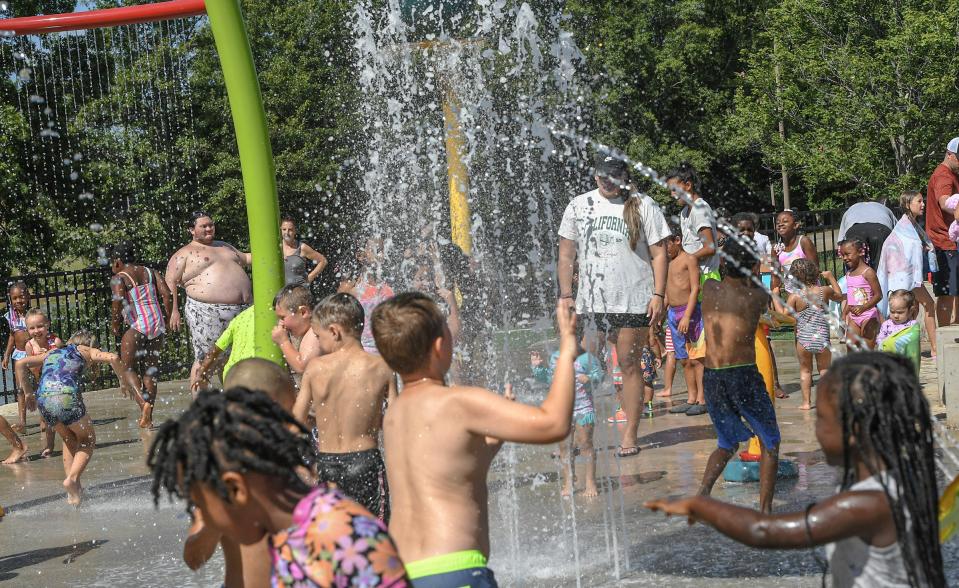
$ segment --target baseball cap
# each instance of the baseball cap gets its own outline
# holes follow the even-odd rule
[[[625,161],[614,156],[602,153],[597,155],[595,162],[595,166],[596,174],[602,176],[620,178],[625,178],[628,174],[629,167]]]
[[[959,153],[959,137],[955,137],[949,141],[947,147],[947,151],[954,153]]]

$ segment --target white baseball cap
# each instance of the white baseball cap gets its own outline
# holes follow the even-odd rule
[[[955,154],[959,152],[959,137],[955,137],[949,141],[947,147],[947,151]]]

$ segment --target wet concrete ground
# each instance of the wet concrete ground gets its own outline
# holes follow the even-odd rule
[[[636,457],[617,459],[614,454],[618,439],[614,426],[604,422],[615,408],[611,385],[598,389],[595,442],[599,450],[599,498],[587,499],[577,492],[571,500],[559,497],[559,462],[550,456],[555,447],[505,446],[489,477],[492,545],[491,565],[503,586],[741,586],[744,580],[755,586],[819,586],[822,570],[812,551],[761,551],[742,547],[704,526],[688,527],[684,520],[670,520],[641,508],[644,500],[664,496],[680,496],[696,491],[707,456],[716,445],[709,417],[665,414],[670,401],[657,398],[655,416],[640,425],[642,452]],[[63,475],[59,457],[37,460],[40,443],[36,414],[30,414],[27,439],[33,459],[29,463],[0,467],[0,503],[10,511],[0,524],[0,583],[40,586],[213,586],[222,581],[222,561],[219,554],[197,574],[188,570],[179,557],[188,522],[182,506],[163,501],[154,509],[144,459],[152,432],[137,429],[135,405],[112,390],[87,394],[86,403],[97,427],[98,447],[84,476],[85,502],[79,510],[67,506],[61,486]],[[782,455],[797,462],[800,477],[778,484],[775,507],[779,511],[799,509],[834,492],[837,474],[824,463],[814,437],[814,412],[800,411],[796,360],[784,345],[778,354],[782,382],[793,396],[776,404],[783,436]],[[181,411],[191,397],[181,383],[165,383],[161,390],[156,422]],[[757,503],[757,485],[718,483],[713,495],[718,498],[748,506]],[[950,583],[959,581],[959,553],[953,544],[945,549]],[[935,384],[935,365],[924,359],[923,382]],[[523,388],[520,399],[533,400],[543,393],[535,388]],[[677,376],[675,400],[684,398],[681,374]],[[0,412],[12,421],[16,406],[4,406]],[[945,412],[938,402],[932,401],[933,413]]]

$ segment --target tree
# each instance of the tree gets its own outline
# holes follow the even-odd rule
[[[768,10],[757,46],[748,56],[743,86],[736,96],[736,110],[728,122],[740,132],[731,133],[737,153],[762,152],[764,162],[771,167],[783,162],[802,182],[810,208],[840,205],[846,197],[889,198],[894,202],[902,189],[920,189],[944,152],[947,141],[957,133],[959,115],[954,106],[959,68],[956,14],[959,4],[953,0],[861,3],[852,1],[823,3],[810,0],[793,0]],[[787,134],[785,142],[770,131],[780,115],[785,120]],[[781,71],[781,103],[777,98],[772,64],[779,63]]]

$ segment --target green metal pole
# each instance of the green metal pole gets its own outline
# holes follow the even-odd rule
[[[252,258],[256,356],[281,360],[283,355],[271,339],[271,330],[276,321],[272,306],[273,299],[284,283],[280,250],[279,216],[274,163],[263,104],[246,29],[238,0],[206,0],[206,8],[225,80],[237,141],[245,194]]]

